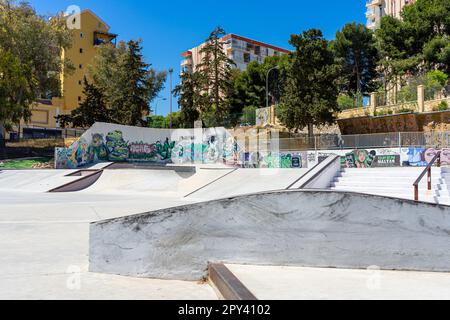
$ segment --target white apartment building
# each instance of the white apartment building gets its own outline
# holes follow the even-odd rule
[[[366,26],[370,29],[376,29],[379,25],[381,18],[388,15],[398,18],[401,18],[401,13],[404,7],[407,5],[415,2],[415,0],[367,0],[366,3],[367,10],[366,15],[368,21]]]
[[[266,57],[287,54],[291,52],[288,50],[261,42],[233,34],[230,34],[223,37],[221,41],[225,42],[224,49],[230,59],[234,61],[237,67],[242,71],[246,69],[248,64],[253,61],[263,62]],[[183,53],[182,56],[184,59],[181,64],[182,72],[190,72],[194,71],[197,65],[201,63],[202,57],[200,53],[205,44],[201,44],[201,45]]]

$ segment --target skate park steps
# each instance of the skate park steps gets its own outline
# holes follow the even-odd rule
[[[413,184],[425,168],[402,168],[396,167],[396,168],[344,169],[338,177],[336,177],[331,187],[332,190],[341,191],[349,191],[353,192],[399,198],[403,199],[414,200],[414,189]],[[419,201],[450,205],[450,196],[449,192],[450,178],[450,172],[449,168],[437,168],[432,168],[432,191],[428,190],[426,177],[419,186]]]

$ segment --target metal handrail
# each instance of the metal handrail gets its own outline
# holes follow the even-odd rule
[[[438,152],[431,162],[430,162],[413,185],[414,189],[414,197],[415,201],[419,201],[419,187],[420,183],[427,173],[428,173],[428,190],[431,191],[432,189],[432,174],[431,176],[433,166],[436,162],[437,160],[437,166],[440,167],[441,165],[440,157],[442,152]]]

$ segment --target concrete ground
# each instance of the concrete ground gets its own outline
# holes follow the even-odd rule
[[[270,299],[281,300],[404,300],[450,300],[450,273],[411,272],[395,271],[379,271],[375,267],[368,270],[354,270],[288,267],[266,266],[234,265],[226,265],[252,293],[260,300]]]
[[[74,178],[64,176],[69,172],[65,171],[26,171],[16,172],[10,171],[0,173],[0,264],[0,299],[165,299],[217,299],[217,295],[209,285],[189,282],[137,279],[108,275],[88,273],[88,256],[89,222],[137,213],[149,210],[182,204],[187,201],[148,196],[144,194],[127,196],[115,194],[86,194],[68,193],[52,194],[42,192],[47,188],[52,188],[63,182],[68,182]]]
[[[124,216],[191,203],[198,200],[183,198],[190,192],[221,177],[228,172],[220,169],[209,168],[197,175],[191,176],[179,175],[170,171],[159,172],[150,170],[112,170],[99,179],[97,183],[82,192],[68,193],[47,193],[46,191],[72,181],[80,177],[67,177],[73,170],[50,170],[0,171],[0,299],[177,299],[201,300],[217,299],[217,295],[209,285],[192,282],[168,281],[145,279],[138,279],[89,273],[88,266],[89,222]],[[176,192],[166,192],[171,189]]]

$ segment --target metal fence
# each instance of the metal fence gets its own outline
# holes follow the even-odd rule
[[[379,148],[401,148],[405,147],[424,148],[450,148],[450,132],[410,132],[408,133],[392,133],[374,134],[352,135],[339,135],[335,134],[319,135],[312,137],[307,135],[289,138],[271,139],[262,139],[255,137],[249,137],[249,149],[258,148],[259,151],[270,150],[293,151],[320,150],[362,149]]]
[[[22,128],[21,132],[11,132],[10,135],[9,141],[13,142],[17,142],[25,140],[62,139],[65,138],[77,138],[82,136],[86,130],[76,129],[52,129],[32,127],[26,127]]]

